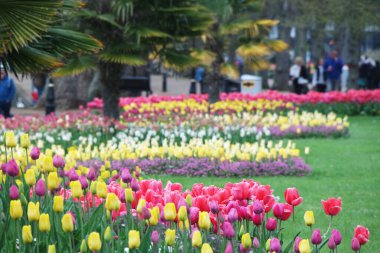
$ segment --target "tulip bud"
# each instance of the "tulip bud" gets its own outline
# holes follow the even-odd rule
[[[296,253],[300,253],[299,250],[299,245],[302,239],[301,237],[297,236],[294,242],[294,252]]]
[[[282,219],[281,218],[283,214],[283,208],[281,204],[279,203],[275,203],[273,207],[273,212],[274,216],[278,219]]]
[[[137,205],[136,210],[138,214],[141,214],[142,213],[142,209],[145,205],[146,207],[146,200],[141,198],[140,198]]]
[[[27,213],[28,219],[30,222],[34,221],[38,221],[40,216],[39,203],[39,202],[36,203],[30,202],[29,201],[28,206]]]
[[[74,230],[74,226],[71,214],[67,213],[62,217],[61,221],[62,225],[62,228],[64,232],[69,232],[69,233],[73,231]]]
[[[62,212],[64,207],[64,203],[63,198],[62,196],[54,196],[53,203],[53,211],[56,212]]]
[[[253,213],[252,215],[252,219],[253,223],[257,226],[260,226],[262,224],[264,217],[264,213],[258,214]]]
[[[176,209],[174,203],[167,203],[164,208],[164,210],[165,220],[170,221],[174,221],[176,217]]]
[[[97,181],[91,181],[90,190],[93,195],[95,195],[97,190]]]
[[[127,168],[123,168],[125,169],[122,169],[121,176],[123,182],[126,183],[130,183],[132,179],[132,177],[129,170]]]
[[[20,143],[21,147],[25,149],[29,148],[31,144],[30,143],[29,137],[28,134],[25,133],[21,135],[20,138]]]
[[[253,246],[256,250],[257,249],[260,247],[260,243],[257,237],[254,237],[253,242]]]
[[[246,233],[242,235],[242,237],[241,242],[244,248],[244,249],[248,249],[251,248],[252,244],[252,241],[249,233]]]
[[[201,252],[202,253],[213,253],[213,251],[210,245],[211,244],[205,243],[202,245]]]
[[[34,172],[33,169],[28,169],[24,175],[25,181],[28,186],[33,186],[36,182],[36,177]]]
[[[139,231],[134,230],[130,230],[128,236],[128,240],[129,249],[135,249],[139,248],[140,244],[140,235]]]
[[[60,156],[59,155],[55,155],[53,158],[53,163],[54,167],[58,168],[62,168],[65,167],[65,163],[64,159]]]
[[[302,253],[311,253],[311,251],[309,241],[308,239],[304,239],[300,241],[298,248],[299,248],[299,252]]]
[[[104,233],[104,239],[107,243],[108,242],[111,240],[112,236],[110,225],[109,227],[108,225]]]
[[[192,246],[195,247],[201,247],[202,243],[202,236],[199,230],[197,230],[193,232],[192,239]]]
[[[7,163],[6,168],[6,170],[8,175],[14,177],[18,176],[20,172],[19,166],[18,165],[14,159],[12,159]]]
[[[232,245],[230,241],[229,240],[225,249],[224,253],[233,253],[233,249]]]
[[[255,200],[253,204],[253,212],[256,214],[260,214],[264,211],[263,208],[262,204],[259,200]]]
[[[5,136],[4,140],[5,138],[5,144],[7,148],[15,148],[17,144],[16,142],[16,138],[15,137],[14,132],[10,131],[6,131],[4,135]]]
[[[31,225],[24,225],[22,228],[22,237],[24,244],[27,244],[32,243],[33,239],[31,228]]]
[[[108,211],[118,211],[120,209],[121,203],[119,199],[116,195],[115,193],[109,193],[107,196],[106,200],[106,204],[105,205]]]
[[[209,230],[211,225],[210,216],[209,218],[209,213],[207,212],[199,212],[199,215],[198,226],[200,229]]]
[[[187,220],[188,216],[187,218],[187,210],[186,206],[181,206],[178,211],[178,218],[180,221],[184,221]]]
[[[31,156],[32,160],[36,160],[38,159],[40,155],[40,151],[38,147],[33,147],[30,153],[30,158]]]
[[[190,220],[192,225],[195,224],[197,224],[199,219],[199,213],[200,211],[198,207],[190,207]]]
[[[215,214],[217,214],[219,211],[219,207],[218,202],[214,201],[211,201],[209,204],[210,211]]]
[[[9,196],[11,200],[15,200],[18,199],[20,194],[19,195],[19,190],[17,186],[16,185],[12,185],[9,190]]]
[[[128,203],[132,203],[134,199],[133,195],[132,190],[131,188],[126,188],[125,191],[125,199]]]
[[[277,225],[277,220],[273,218],[268,218],[266,225],[266,229],[269,231],[274,231],[276,229]]]
[[[91,167],[88,172],[87,175],[88,180],[93,181],[97,178],[96,177],[95,169]]]
[[[356,251],[360,251],[361,246],[359,241],[355,236],[352,240],[351,246],[353,251],[358,252]]]
[[[144,220],[148,220],[150,219],[152,215],[150,210],[145,206],[142,207],[142,213],[141,211],[142,217]]]
[[[223,233],[226,238],[230,239],[234,238],[235,234],[235,231],[233,227],[230,222],[226,221],[225,221],[222,226]]]
[[[328,243],[328,248],[332,250],[333,250],[337,247],[336,246],[333,235],[329,238]]]
[[[98,181],[96,185],[96,193],[98,196],[98,197],[102,198],[106,198],[108,193],[107,186],[104,182]]]
[[[187,194],[186,198],[186,202],[189,207],[193,206],[192,205],[192,198],[190,194]]]
[[[338,230],[334,229],[332,231],[332,235],[334,239],[334,241],[336,245],[336,246],[340,245],[341,241],[342,241],[342,237],[340,232]]]
[[[80,253],[87,253],[87,245],[85,240],[83,238],[80,248]]]
[[[270,252],[274,252],[279,253],[281,252],[281,244],[279,240],[280,239],[274,238],[273,237],[270,241]]]
[[[51,228],[50,220],[49,215],[49,214],[44,213],[46,214],[41,214],[39,220],[39,230],[42,232],[49,232]]]
[[[70,184],[71,191],[72,193],[72,197],[75,198],[81,198],[83,196],[83,192],[81,183],[77,180],[76,181],[72,181]]]
[[[271,239],[269,239],[271,238],[267,239],[265,246],[265,250],[268,251],[270,250],[270,243]]]
[[[79,179],[79,176],[75,169],[76,168],[71,168],[67,174],[67,178],[68,177],[70,181],[75,181]]]
[[[99,233],[95,232],[92,232],[88,237],[88,248],[92,251],[99,251],[101,248],[102,244],[101,242]]]
[[[227,217],[229,222],[233,223],[237,221],[238,219],[238,214],[236,209],[235,208],[231,208],[229,212],[228,211],[228,215]]]
[[[130,186],[132,190],[132,191],[137,192],[140,188],[140,187],[137,180],[135,179],[137,178],[132,178],[130,185]]]
[[[57,189],[59,185],[59,181],[58,174],[55,172],[50,172],[47,179],[47,185],[49,190],[53,190]]]
[[[154,206],[152,210],[147,209],[150,213],[149,221],[149,225],[153,226],[157,225],[159,217],[159,208],[156,206],[155,208]],[[144,209],[146,208],[143,208],[143,213],[144,213]],[[144,218],[144,214],[143,215]]]
[[[22,207],[21,202],[20,200],[11,200],[10,203],[10,215],[12,219],[18,219],[22,217],[23,215],[23,211]]]
[[[151,240],[153,244],[158,244],[159,242],[159,235],[157,231],[155,230],[154,230],[151,235]]]
[[[315,224],[314,214],[313,211],[306,211],[304,215],[304,219],[305,223],[307,226],[311,226]]]
[[[165,232],[165,244],[169,246],[173,246],[175,242],[175,230],[173,229],[167,229]]]
[[[48,247],[48,253],[56,253],[56,248],[54,244],[50,245]]]
[[[245,229],[243,223],[240,227],[239,233],[239,237],[240,237],[244,236],[242,235],[245,234]]]
[[[319,245],[322,241],[322,239],[321,234],[319,229],[315,229],[312,234],[311,240],[312,244],[317,245]]]

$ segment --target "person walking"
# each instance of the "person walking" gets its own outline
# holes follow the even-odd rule
[[[324,59],[322,58],[320,58],[318,64],[315,68],[313,75],[312,83],[315,88],[316,86],[317,91],[322,93],[326,92],[326,73],[324,70]]]
[[[6,70],[4,66],[0,62],[0,113],[6,118],[11,117],[10,112],[12,101],[14,97],[15,93],[15,86],[13,81],[8,75]]]
[[[357,81],[357,85],[359,89],[367,89],[369,85],[369,82],[371,70],[373,66],[373,65],[370,58],[368,56],[364,55],[360,59],[358,71],[359,76]]]
[[[195,79],[200,85],[200,93],[202,94],[206,93],[204,85],[204,78],[205,68],[202,66],[198,66],[198,67],[195,74]]]
[[[342,70],[343,66],[343,62],[341,58],[338,57],[338,52],[334,49],[330,54],[330,56],[326,58],[324,65],[324,70],[326,73],[326,77],[327,91],[340,90],[340,83]]]
[[[296,57],[294,64],[291,68],[290,71],[290,78],[292,82],[294,88],[294,92],[297,94],[306,94],[308,91],[307,83],[308,85],[308,79],[307,70],[301,57]]]

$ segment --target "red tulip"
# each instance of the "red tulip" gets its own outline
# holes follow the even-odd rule
[[[322,204],[325,212],[327,215],[334,216],[338,214],[342,209],[342,203],[341,198],[330,198],[327,200],[322,200]]]
[[[297,206],[301,204],[303,200],[303,198],[299,196],[299,194],[297,188],[287,188],[284,193],[285,199],[287,203],[293,206]]]
[[[355,228],[354,235],[354,237],[358,239],[361,246],[367,243],[369,239],[370,235],[370,234],[369,230],[366,227],[359,225]]]

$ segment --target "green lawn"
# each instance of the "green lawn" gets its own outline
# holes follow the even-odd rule
[[[341,197],[343,201],[343,210],[334,220],[334,228],[338,228],[343,236],[342,244],[339,248],[339,252],[353,252],[350,247],[354,228],[359,224],[368,227],[371,233],[370,242],[362,248],[362,252],[380,252],[380,121],[380,117],[360,117],[351,117],[350,135],[348,138],[336,139],[308,139],[296,140],[297,145],[302,151],[304,147],[309,146],[311,150],[307,162],[314,168],[311,176],[299,178],[295,177],[261,177],[253,179],[263,184],[270,184],[274,190],[274,194],[281,197],[281,201],[284,201],[283,193],[286,187],[297,187],[304,200],[300,207],[296,207],[296,225],[290,220],[285,223],[287,234],[293,235],[302,230],[301,236],[306,237],[310,235],[308,229],[303,226],[303,215],[306,210],[313,210],[316,218],[315,228],[321,228],[322,233],[326,230],[329,218],[324,213],[320,201],[329,197]],[[187,177],[156,176],[164,181],[180,182],[188,189],[195,183],[201,182],[207,185],[223,186],[228,181],[234,182],[242,180],[238,178],[227,178],[205,177],[199,178]],[[323,252],[327,252],[329,248],[325,247]]]

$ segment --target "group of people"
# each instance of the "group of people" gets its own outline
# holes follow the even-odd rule
[[[320,58],[317,65],[310,64],[306,66],[301,57],[297,57],[294,62],[294,64],[290,69],[290,78],[295,94],[306,94],[310,89],[314,89],[319,92],[334,91],[340,91],[344,92],[347,91],[347,87],[349,75],[349,68],[338,55],[337,51],[333,50],[327,58]],[[376,89],[380,88],[380,65],[378,61],[376,62],[364,56],[359,63],[359,76],[357,82],[357,88],[362,89]]]
[[[312,66],[307,67],[304,63],[302,57],[297,57],[294,64],[290,70],[290,77],[295,94],[306,94],[310,88],[315,88],[319,92],[324,92],[329,91],[340,90],[344,91],[347,89],[347,85],[348,75],[349,69],[347,65],[344,65],[342,59],[338,55],[337,51],[332,51],[328,57],[324,58],[320,58],[316,66]]]

